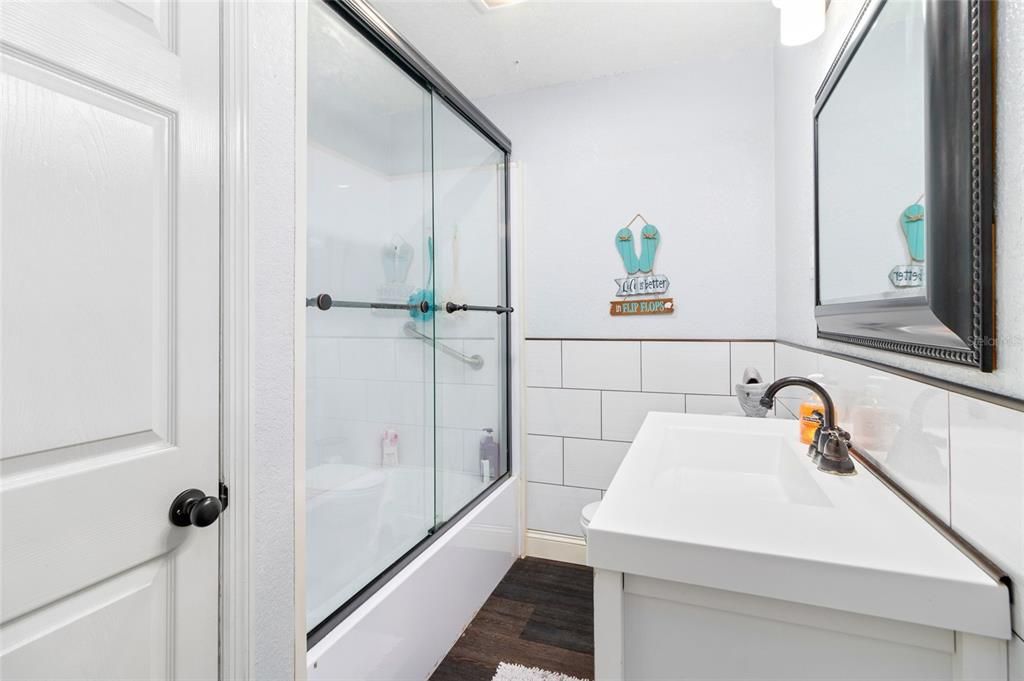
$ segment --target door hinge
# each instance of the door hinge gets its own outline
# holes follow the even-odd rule
[[[223,510],[227,509],[229,504],[229,489],[227,485],[222,481],[219,484],[219,499]]]

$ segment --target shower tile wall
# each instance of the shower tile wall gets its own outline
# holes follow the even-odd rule
[[[757,368],[766,381],[775,379],[773,342],[739,342],[530,340],[526,342],[527,522],[529,529],[579,536],[579,513],[583,505],[601,498],[648,411],[662,411],[718,414],[741,413],[733,388],[748,365]]]
[[[309,428],[310,442],[307,467],[333,462],[374,466],[381,465],[381,436],[386,429],[399,432],[399,464],[407,466],[432,466],[429,442],[424,442],[424,430],[432,416],[428,389],[431,355],[424,352],[425,344],[417,339],[378,338],[370,340],[339,337],[315,337],[309,339],[310,367],[307,383],[323,398],[310,400]],[[484,359],[484,369],[474,370],[441,353],[436,356],[438,380],[436,397],[449,405],[445,412],[458,421],[438,423],[437,431],[437,468],[479,474],[479,444],[483,427],[493,427],[497,358],[487,355],[495,353],[495,343],[446,339],[445,344],[468,354],[480,354]]]

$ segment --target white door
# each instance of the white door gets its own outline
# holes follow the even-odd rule
[[[212,2],[161,0],[21,2],[0,2],[0,130],[2,185],[0,215],[0,679],[215,679],[218,654],[218,525],[177,527],[168,519],[172,500],[184,489],[197,488],[216,498],[218,481],[219,147],[219,4]]]

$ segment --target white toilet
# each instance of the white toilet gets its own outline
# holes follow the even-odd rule
[[[581,511],[580,522],[584,539],[587,540],[588,530],[589,526],[600,504],[600,501],[595,501],[584,506]]]

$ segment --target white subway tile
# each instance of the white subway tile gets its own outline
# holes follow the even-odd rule
[[[479,355],[484,362],[479,369],[475,369],[468,365],[464,365],[464,379],[466,383],[486,385],[500,385],[502,377],[500,373],[504,371],[504,366],[499,357],[499,342],[495,339],[474,339],[463,341],[463,352],[469,356]]]
[[[624,392],[602,392],[601,421],[601,439],[632,442],[648,412],[661,411],[683,413],[685,409],[684,396],[671,394]]]
[[[426,383],[432,382],[434,363],[433,350],[423,341],[416,339],[402,339],[395,342],[396,368],[395,378],[402,381],[416,381]]]
[[[702,395],[687,394],[685,398],[685,405],[686,413],[697,414],[745,416],[736,396]]]
[[[466,374],[471,371],[464,362],[440,350],[442,345],[457,353],[464,353],[463,340],[456,338],[437,338],[436,343],[436,350],[431,355],[427,355],[427,360],[433,363],[437,384],[460,384],[466,382]]]
[[[367,420],[367,383],[363,381],[356,381],[334,378],[307,378],[307,418],[311,421],[328,421],[334,419]]]
[[[561,341],[533,341],[526,341],[525,358],[524,364],[526,383],[527,387],[561,387]]]
[[[464,467],[464,431],[451,428],[438,428],[436,432],[437,449],[435,453],[435,464],[441,471],[462,471]]]
[[[526,461],[527,481],[532,482],[539,482],[559,485],[563,483],[563,438],[534,435],[527,435],[526,440]]]
[[[378,423],[416,425],[426,424],[434,418],[431,407],[432,402],[430,392],[432,388],[427,384],[415,382],[380,381],[367,381],[367,394],[366,420]]]
[[[640,343],[628,341],[562,341],[562,385],[567,388],[579,388],[621,390],[640,390]]]
[[[438,385],[436,417],[438,426],[474,430],[480,430],[487,428],[498,429],[503,415],[500,405],[503,397],[495,386],[479,385],[449,385]]]
[[[796,419],[799,415],[799,407],[803,400],[802,398],[797,398],[778,396],[775,399],[775,415],[780,418],[791,419]]]
[[[430,346],[420,339],[401,339],[394,341],[396,360],[395,376],[396,380],[432,382],[435,370],[438,383],[478,382],[467,380],[466,376],[471,370],[461,361],[443,352],[435,352]],[[455,351],[463,352],[463,341],[457,339],[440,341]]]
[[[601,435],[601,393],[597,391],[537,388],[527,388],[526,420],[527,432],[531,434],[584,437],[598,439]]]
[[[840,424],[851,433],[853,443],[867,451],[880,462],[890,475],[926,506],[944,520],[949,521],[950,493],[949,423],[948,394],[944,390],[857,363],[823,355],[819,365],[826,387],[834,399]]]
[[[646,342],[642,342],[642,390],[652,392],[667,392],[729,395],[730,391],[730,351],[728,342]]]
[[[564,461],[565,485],[600,489],[604,490],[608,488],[615,473],[629,449],[629,443],[594,440],[589,440],[566,438],[564,442]]]
[[[579,522],[581,510],[587,504],[601,499],[600,490],[543,484],[544,483],[527,482],[527,528],[536,530],[576,536],[583,536]]]
[[[330,337],[308,337],[307,342],[307,356],[308,378],[324,378],[337,377],[340,372],[339,356],[337,339]]]
[[[1004,569],[1016,584],[1024,584],[1024,413],[956,394],[950,394],[950,435],[952,475],[952,526]],[[1017,631],[1024,631],[1024,603],[1018,598],[1013,611],[1013,628]]]
[[[819,359],[821,355],[817,353],[789,346],[782,343],[775,342],[775,372],[777,377],[794,376],[806,376],[819,371]]]
[[[745,369],[751,367],[757,370],[765,383],[772,383],[775,379],[774,342],[730,342],[731,372],[730,386],[731,394],[736,394],[735,385],[741,383]]]
[[[396,362],[395,341],[390,339],[362,339],[338,338],[337,343],[339,358],[339,376],[347,379],[392,380],[396,379]]]

